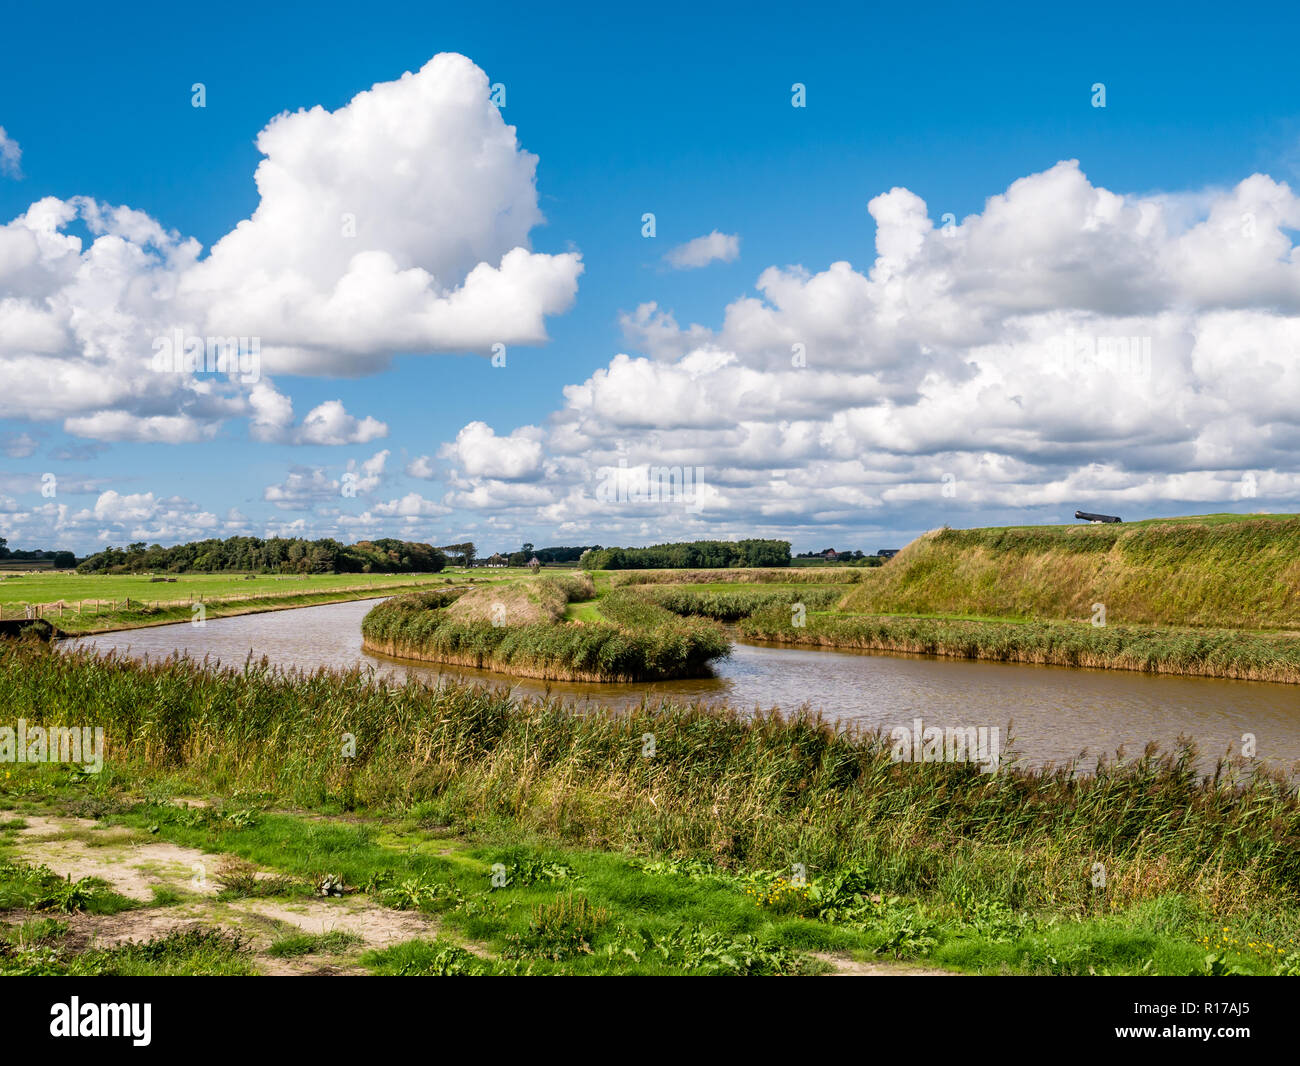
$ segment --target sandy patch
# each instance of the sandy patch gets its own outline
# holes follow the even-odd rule
[[[368,948],[382,948],[418,937],[434,937],[437,933],[437,925],[418,912],[393,910],[375,906],[363,898],[345,898],[337,901],[315,900],[300,900],[286,901],[263,899],[239,901],[237,909],[243,913],[286,924],[311,935],[322,935],[329,932],[345,932],[361,937]]]
[[[813,953],[812,957],[833,967],[833,971],[825,976],[963,976],[955,972],[907,963],[883,961],[861,962],[847,956],[824,953]]]
[[[213,898],[222,888],[217,875],[223,868],[253,868],[242,859],[181,847],[138,831],[96,828],[98,823],[85,819],[26,815],[26,828],[18,831],[17,851],[24,861],[47,866],[61,876],[101,878],[122,896],[146,903],[152,901],[154,887],[168,887],[190,898],[167,907],[146,907],[105,916],[80,913],[56,916],[69,925],[68,942],[75,950],[115,947],[129,941],[142,942],[190,927],[219,927],[242,933],[250,940],[259,968],[272,975],[333,975],[365,973],[353,960],[361,953],[420,937],[431,938],[438,934],[438,923],[418,913],[383,908],[361,894],[342,898],[240,899],[221,904]],[[362,939],[342,957],[317,954],[285,959],[268,956],[265,951],[277,940],[297,932],[317,936],[336,931],[349,933]],[[13,911],[0,917],[10,923],[37,916]],[[276,872],[255,870],[258,878],[282,876]],[[91,845],[82,838],[104,834]]]
[[[154,886],[167,886],[204,895],[215,895],[220,888],[208,873],[215,868],[215,856],[155,839],[147,834],[129,830],[95,830],[96,823],[83,819],[57,819],[41,816],[28,817],[26,829],[19,831],[18,851],[25,861],[46,866],[63,876],[76,880],[87,877],[99,878],[108,883],[114,891],[130,899],[144,901],[152,900]],[[84,840],[66,836],[69,831],[80,834],[103,832],[104,838],[91,845]]]
[[[201,906],[178,906],[173,907],[128,911],[109,916],[98,916],[79,913],[72,915],[60,915],[59,919],[69,924],[69,944],[79,950],[90,948],[113,948],[129,941],[144,942],[175,931],[195,927],[211,928],[215,923],[207,919]]]

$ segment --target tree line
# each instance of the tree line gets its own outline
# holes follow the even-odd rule
[[[0,537],[0,561],[29,561],[33,562],[49,560],[55,569],[70,569],[76,565],[76,558],[74,552],[61,550],[33,549],[26,550],[20,549],[10,549],[6,538]]]
[[[663,544],[637,548],[606,548],[587,551],[581,558],[581,565],[588,569],[697,569],[739,567],[782,567],[791,565],[790,542],[782,540],[748,539],[736,541],[703,541]]]
[[[601,545],[560,546],[537,548],[530,542],[525,542],[519,550],[498,552],[489,558],[504,560],[511,567],[526,567],[534,557],[543,565],[576,562],[587,552],[601,549]]]
[[[263,538],[237,536],[224,539],[208,539],[165,548],[158,544],[132,543],[125,548],[109,547],[85,559],[77,568],[80,573],[193,572],[348,573],[440,572],[448,561],[443,551],[430,545],[387,538],[345,545],[333,539]]]

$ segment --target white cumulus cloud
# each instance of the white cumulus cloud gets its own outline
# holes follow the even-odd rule
[[[695,238],[672,249],[664,257],[671,267],[678,270],[702,268],[716,261],[733,262],[739,256],[739,235],[727,235],[714,229],[710,234]]]
[[[536,157],[525,151],[488,97],[487,77],[466,57],[440,53],[419,70],[360,93],[336,112],[317,107],[274,117],[256,139],[264,157],[255,174],[260,199],[256,210],[215,243],[210,252],[140,211],[83,197],[41,199],[0,229],[0,377],[11,386],[0,395],[0,417],[61,421],[69,433],[98,439],[178,442],[209,439],[225,419],[249,415],[253,437],[303,443],[359,443],[384,435],[381,422],[350,417],[337,401],[319,406],[294,430],[286,420],[285,399],[240,376],[154,364],[160,340],[242,338],[241,351],[258,344],[261,372],[351,377],[383,370],[396,352],[490,351],[493,344],[537,344],[547,340],[545,319],[571,307],[583,265],[577,252],[550,255],[531,251],[529,232],[543,222],[535,185]],[[80,222],[91,235],[87,244],[71,230]]]
[[[1300,201],[1289,186],[1258,173],[1232,187],[1178,195],[1125,195],[1092,185],[1074,161],[1015,181],[960,223],[937,227],[919,196],[897,187],[869,201],[876,228],[876,256],[864,270],[839,260],[818,271],[771,267],[759,274],[755,293],[728,304],[717,327],[678,325],[671,312],[649,303],[622,318],[627,338],[643,355],[623,353],[564,391],[564,403],[540,433],[526,428],[528,472],[544,472],[513,491],[499,437],[482,423],[470,423],[442,454],[451,461],[449,503],[521,524],[544,523],[563,533],[662,539],[733,532],[791,535],[812,527],[920,529],[1001,520],[1069,521],[1075,507],[1126,510],[1128,516],[1226,506],[1281,510],[1300,501],[1300,256],[1291,234],[1300,224]],[[693,476],[704,488],[688,503],[621,499],[598,491],[614,472],[654,476]]]

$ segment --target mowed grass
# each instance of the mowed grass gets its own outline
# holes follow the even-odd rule
[[[431,585],[443,587],[450,577],[411,575],[399,583],[374,582],[358,585],[334,585],[322,588],[287,583],[271,592],[238,591],[225,595],[197,595],[191,600],[160,595],[155,599],[131,597],[118,601],[67,601],[63,607],[47,605],[40,608],[40,626],[49,625],[63,635],[82,635],[193,621],[197,604],[201,603],[207,619],[397,595],[421,591]],[[6,612],[8,618],[23,617],[24,607],[11,605]],[[175,588],[167,583],[152,587],[160,589]]]

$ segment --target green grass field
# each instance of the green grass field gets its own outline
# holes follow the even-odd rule
[[[131,600],[154,601],[224,597],[271,593],[289,595],[366,585],[395,585],[443,577],[439,575],[383,574],[255,575],[250,577],[237,573],[167,575],[176,581],[155,582],[145,575],[84,575],[71,572],[42,572],[19,576],[10,574],[0,579],[0,603],[53,603],[61,600],[68,603],[86,600]]]
[[[474,568],[450,567],[436,574],[346,574],[290,575],[227,573],[167,575],[168,581],[151,581],[152,575],[86,575],[64,571],[17,575],[0,573],[0,619],[22,619],[28,605],[41,605],[40,615],[65,634],[84,634],[136,628],[192,620],[192,603],[203,602],[209,618],[399,594],[450,584],[489,585],[512,584],[533,576],[527,568]],[[573,574],[574,570],[556,567],[543,571],[550,575]]]
[[[147,576],[90,576],[62,573],[0,581],[0,620],[24,619],[28,604],[39,605],[38,615],[63,634],[87,634],[191,621],[196,603],[202,603],[207,618],[213,618],[407,593],[457,580],[440,574],[318,575],[291,578],[260,575],[247,579],[237,574],[178,575],[176,582],[151,582]]]

